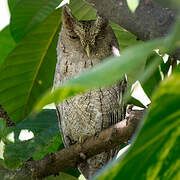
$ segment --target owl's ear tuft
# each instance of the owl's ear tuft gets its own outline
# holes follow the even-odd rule
[[[99,16],[98,15],[96,22],[95,20],[95,25],[98,30],[101,30],[107,27],[108,25],[109,24],[107,19],[103,17]]]
[[[74,26],[76,24],[77,20],[72,14],[70,8],[69,8],[66,6],[64,6],[63,11],[63,24],[66,28],[67,29],[72,32],[73,32]]]
[[[103,30],[107,27],[109,23],[108,20],[100,16],[98,16],[96,21],[95,22],[95,23],[92,30],[91,30],[96,37],[102,30]]]

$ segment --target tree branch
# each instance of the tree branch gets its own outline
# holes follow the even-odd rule
[[[129,9],[127,5],[126,0],[83,0],[94,7],[100,15],[118,24],[122,27],[124,28],[135,35],[138,39],[145,41],[153,39],[158,37],[162,37],[166,35],[170,30],[175,21],[175,19],[177,12],[174,10],[169,10],[171,9],[161,7],[155,3],[151,0],[140,0],[139,6],[138,7],[135,12],[136,13],[132,13]],[[176,58],[180,57],[180,50],[176,50],[174,57]]]
[[[135,131],[139,122],[142,118],[144,111],[131,111],[126,119],[118,123],[114,126],[99,133],[92,137],[88,138],[85,142],[81,144],[77,144],[73,145],[66,149],[60,150],[59,152],[53,153],[48,155],[42,159],[37,161],[32,160],[25,163],[22,168],[15,171],[11,171],[4,169],[0,169],[1,177],[13,177],[14,180],[25,179],[40,179],[49,175],[56,174],[66,168],[76,168],[78,164],[86,160],[91,157],[100,153],[104,151],[107,151],[117,146],[122,143],[127,142],[131,138]]]
[[[172,24],[173,24],[175,15],[175,11],[171,10],[167,8],[163,8],[159,6],[150,0],[148,2],[148,4],[146,0],[140,0],[140,3],[135,13],[131,13],[127,5],[126,0],[84,0],[98,10],[98,13],[109,20],[114,22],[118,24],[122,27],[126,29],[134,34],[140,39],[145,41],[166,35]]]

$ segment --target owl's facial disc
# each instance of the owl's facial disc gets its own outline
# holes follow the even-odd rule
[[[76,35],[77,35],[80,42],[88,57],[90,57],[92,52],[94,52],[95,47],[96,49],[96,43],[97,45],[96,40],[97,42],[96,38],[99,34],[100,32],[101,34],[101,28],[96,29],[96,25],[95,23],[96,21],[80,21],[75,25],[73,30]]]
[[[95,46],[95,44],[91,42],[86,41],[88,42],[82,44],[83,48],[84,48],[87,55],[89,58],[91,56],[91,52],[92,52]]]
[[[95,40],[93,38],[95,37],[91,37],[90,35],[85,37],[84,36],[80,36],[80,39],[79,37],[80,42],[88,57],[92,56],[91,55],[91,52],[93,52],[93,50],[95,47]]]

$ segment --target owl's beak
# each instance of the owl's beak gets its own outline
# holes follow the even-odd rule
[[[88,57],[90,57],[90,47],[88,43],[85,49]]]

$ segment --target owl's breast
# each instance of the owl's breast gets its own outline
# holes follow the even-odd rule
[[[98,132],[99,132],[117,122],[121,120],[122,116],[122,110],[119,103],[120,101],[122,89],[121,88],[121,83],[118,83],[108,88],[101,88],[96,90],[90,91],[84,94],[81,94],[66,100],[57,105],[57,107],[61,115],[60,124],[65,141],[68,139],[71,139],[71,143],[79,141],[79,137],[84,137],[91,136]],[[72,48],[71,52],[65,47],[62,41],[58,47],[58,61],[56,67],[54,83],[55,87],[56,86],[63,83],[67,80],[78,76],[84,71],[94,66],[101,61],[96,57],[92,58],[88,58],[86,54],[82,51],[76,48]],[[70,144],[67,140],[66,145]]]
[[[57,106],[60,112],[61,116],[61,126],[63,133],[64,136],[70,138],[72,142],[78,142],[81,137],[85,137],[94,135],[95,133],[99,132],[108,127],[116,123],[121,120],[122,114],[121,107],[120,109],[119,102],[119,95],[120,93],[118,85],[109,88],[103,89],[99,89],[88,92],[84,94],[81,94],[69,99],[64,101]]]

